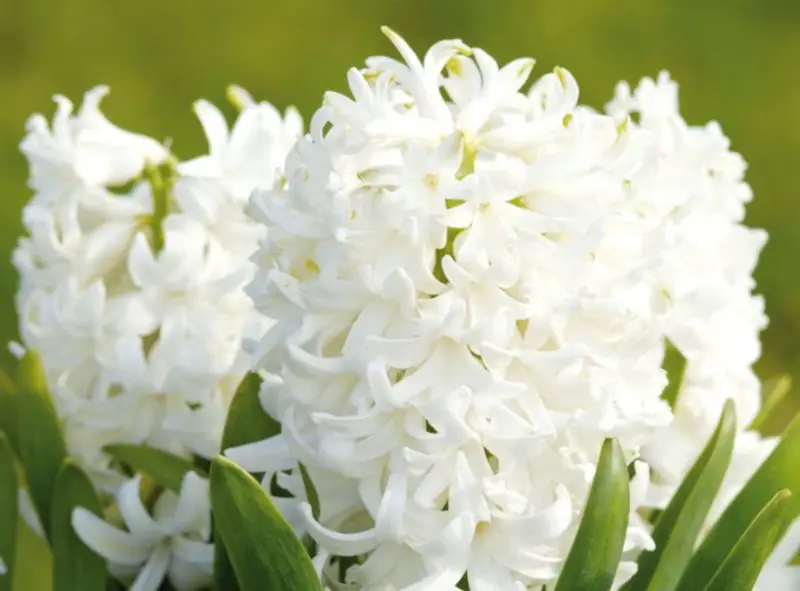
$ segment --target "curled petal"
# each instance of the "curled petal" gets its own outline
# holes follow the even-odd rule
[[[343,556],[357,556],[373,550],[377,544],[377,538],[375,529],[369,529],[362,532],[349,534],[334,531],[327,528],[314,519],[310,504],[304,502],[300,507],[301,512],[305,518],[308,531],[317,542],[332,554]]]
[[[135,566],[143,564],[150,557],[154,550],[153,544],[148,540],[142,541],[132,534],[113,527],[92,513],[85,509],[78,507],[73,511],[72,520],[72,525],[76,533],[86,545],[99,555],[114,563],[126,566]]]

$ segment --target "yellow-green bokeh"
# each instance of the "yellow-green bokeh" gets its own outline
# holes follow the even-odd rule
[[[28,197],[25,162],[16,150],[29,112],[52,113],[51,94],[62,93],[78,102],[84,90],[102,82],[112,87],[104,109],[117,123],[162,139],[171,137],[177,155],[184,157],[202,152],[205,142],[191,110],[192,101],[201,96],[222,104],[226,86],[235,82],[279,106],[297,105],[308,119],[327,88],[344,89],[347,67],[361,65],[368,55],[394,51],[378,29],[385,23],[404,35],[419,52],[439,38],[457,37],[488,50],[502,62],[524,54],[537,58],[536,74],[560,64],[573,72],[580,83],[584,102],[600,107],[610,97],[617,79],[635,80],[667,68],[681,84],[683,112],[691,123],[717,119],[750,164],[749,179],[757,195],[749,214],[749,223],[768,229],[771,237],[757,273],[760,292],[766,296],[771,324],[764,336],[764,358],[758,370],[764,377],[786,370],[800,377],[800,201],[795,194],[800,184],[800,2],[793,0],[728,1],[658,0],[465,0],[139,0],[0,0],[0,274],[0,341],[14,336],[16,322],[13,310],[14,274],[8,259],[20,227],[20,209]]]

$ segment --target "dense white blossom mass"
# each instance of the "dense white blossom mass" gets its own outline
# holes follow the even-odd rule
[[[712,432],[726,399],[733,398],[742,430],[719,505],[726,504],[768,454],[774,442],[761,440],[754,432],[743,431],[756,416],[761,404],[760,384],[751,367],[760,355],[759,332],[767,325],[762,297],[751,295],[755,285],[752,274],[767,233],[742,226],[746,204],[752,197],[750,188],[743,180],[746,164],[740,155],[729,151],[729,142],[715,121],[703,127],[688,126],[679,114],[677,85],[663,72],[656,81],[644,79],[633,94],[625,83],[618,85],[615,99],[606,107],[611,114],[639,114],[641,128],[652,136],[657,149],[655,166],[641,174],[637,189],[655,207],[663,208],[658,213],[660,258],[652,267],[652,275],[669,302],[663,333],[686,360],[685,372],[674,410],[675,418],[667,431],[660,433],[643,451],[644,457],[666,483],[677,484]]]
[[[294,110],[285,119],[268,103],[256,103],[242,89],[233,89],[242,110],[230,133],[222,113],[205,101],[198,101],[194,108],[209,140],[209,155],[180,163],[157,141],[119,129],[102,116],[98,104],[107,91],[101,86],[87,93],[77,114],[67,99],[57,96],[58,109],[50,126],[40,114],[31,118],[21,148],[30,163],[30,187],[36,192],[24,210],[23,219],[28,235],[21,239],[13,259],[21,277],[17,301],[23,345],[39,352],[58,411],[64,423],[69,452],[90,470],[98,483],[113,489],[119,481],[101,447],[113,443],[145,443],[182,455],[193,453],[208,457],[219,451],[219,440],[230,398],[249,363],[241,348],[242,337],[259,336],[265,328],[242,289],[254,272],[248,260],[264,230],[246,216],[245,206],[252,190],[271,186],[288,150],[302,131],[302,123]]]
[[[298,113],[282,114],[235,87],[231,93],[241,112],[230,130],[222,113],[205,100],[194,105],[209,144],[208,155],[181,162],[163,144],[112,125],[98,109],[106,88],[90,90],[76,114],[62,96],[52,123],[34,115],[21,148],[29,161],[32,198],[23,212],[26,235],[15,252],[22,346],[39,351],[72,456],[117,500],[125,531],[79,509],[72,517],[78,535],[136,589],[157,589],[164,578],[184,591],[207,586],[212,568],[207,482],[190,473],[180,494],[164,493],[150,515],[139,494],[140,482],[117,471],[102,447],[114,443],[144,443],[185,457],[217,454],[230,398],[246,370],[253,368],[265,378],[260,401],[283,429],[272,438],[226,451],[236,462],[287,493],[274,499],[296,530],[317,542],[316,563],[331,590],[386,591],[483,591],[540,591],[554,587],[577,529],[605,437],[617,438],[632,474],[630,518],[617,587],[634,573],[637,556],[653,547],[648,511],[664,507],[713,430],[728,397],[735,403],[739,429],[732,465],[711,516],[717,517],[776,443],[747,429],[760,410],[759,382],[753,371],[766,318],[751,275],[767,235],[742,225],[751,190],[744,180],[745,164],[716,124],[689,126],[679,112],[677,86],[665,73],[632,89],[622,82],[603,112],[580,105],[577,81],[561,67],[526,85],[535,63],[523,58],[501,66],[485,52],[456,40],[440,41],[419,59],[403,39],[385,29],[403,59],[374,57],[348,73],[350,96],[329,91],[304,137]],[[796,525],[764,573],[758,591],[798,586],[800,569],[787,567],[800,535]],[[320,512],[316,518],[298,464],[303,464],[316,489]],[[678,362],[682,375],[663,369]]]
[[[485,52],[456,40],[439,41],[420,60],[401,37],[385,30],[404,60],[376,56],[347,74],[351,96],[330,92],[286,162],[285,180],[253,196],[253,214],[268,230],[254,259],[259,269],[248,290],[258,310],[275,321],[255,350],[255,366],[266,376],[262,397],[266,410],[283,424],[281,435],[227,452],[234,460],[305,499],[297,464],[302,461],[319,489],[321,516],[315,520],[307,503],[288,507],[290,518],[332,556],[355,557],[339,586],[373,591],[452,589],[465,579],[471,591],[538,590],[556,581],[579,522],[603,437],[617,437],[633,472],[630,523],[618,583],[632,575],[636,555],[654,544],[639,509],[663,506],[713,430],[726,398],[734,398],[741,430],[734,465],[719,504],[722,508],[774,444],[744,430],[759,410],[759,387],[751,368],[759,353],[759,333],[766,321],[751,275],[766,235],[741,225],[750,190],[743,180],[744,165],[716,124],[689,127],[678,112],[677,86],[665,76],[643,81],[633,93],[623,84],[604,113],[579,105],[576,79],[561,67],[524,88],[535,62],[521,58],[501,67]],[[662,363],[668,350],[687,361],[674,412],[661,396],[668,381]]]

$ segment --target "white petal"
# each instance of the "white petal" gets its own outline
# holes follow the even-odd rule
[[[168,575],[169,580],[177,591],[193,591],[209,588],[212,580],[213,570],[213,564],[203,565],[198,565],[197,563],[187,562],[176,556],[174,556],[169,568]]]
[[[128,256],[128,270],[134,282],[140,287],[148,287],[158,285],[161,280],[157,265],[155,256],[147,241],[146,237],[143,233],[139,233],[135,236],[133,245]]]
[[[130,533],[122,531],[113,527],[89,511],[79,507],[74,510],[72,516],[72,525],[76,533],[84,543],[96,553],[113,563],[134,566],[143,564],[150,556],[153,550],[153,545],[147,541],[142,542]]]
[[[207,532],[210,521],[210,503],[207,481],[192,471],[187,473],[182,482],[179,501],[171,521],[171,526],[176,533],[191,532]]]
[[[118,496],[118,507],[128,529],[135,537],[143,542],[155,545],[157,541],[165,537],[168,533],[162,526],[154,521],[141,501],[140,492],[141,476],[137,476],[125,483],[120,489]]]
[[[523,517],[504,516],[495,518],[500,526],[501,535],[528,541],[533,544],[538,543],[543,543],[558,537],[566,531],[573,519],[572,500],[566,488],[562,485],[558,485],[556,492],[556,500],[541,511],[529,516]]]
[[[300,509],[305,518],[309,532],[320,545],[324,547],[327,552],[342,556],[357,556],[371,551],[377,544],[376,534],[374,529],[352,534],[341,533],[327,528],[314,519],[311,507],[308,503],[302,503]]]
[[[34,532],[44,539],[46,535],[36,509],[33,504],[32,500],[27,489],[21,488],[18,491],[18,506],[20,515],[25,522],[31,529]]]
[[[174,556],[184,561],[198,565],[205,565],[211,570],[214,558],[214,544],[202,542],[188,539],[182,536],[176,536],[172,542],[172,549]]]
[[[171,556],[169,543],[165,541],[157,546],[154,553],[152,554],[132,585],[128,591],[158,591],[170,565]]]
[[[213,105],[207,101],[203,100],[197,100],[194,105],[195,112],[202,125],[208,141],[210,154],[215,157],[219,158],[227,147],[228,141],[228,126],[221,112]]]
[[[253,473],[266,472],[274,472],[293,468],[297,461],[291,454],[285,439],[282,435],[277,435],[267,439],[224,450],[225,455],[246,470]]]

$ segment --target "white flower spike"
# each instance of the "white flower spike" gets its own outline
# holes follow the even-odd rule
[[[255,260],[260,267],[248,290],[259,310],[276,321],[257,350],[256,367],[269,375],[261,396],[267,410],[284,425],[281,435],[228,453],[231,457],[295,492],[298,478],[281,474],[302,461],[320,489],[334,483],[338,494],[320,494],[321,518],[314,520],[307,504],[298,506],[310,535],[331,555],[362,557],[347,573],[347,581],[364,590],[451,588],[465,575],[473,591],[539,588],[556,580],[585,503],[602,439],[617,436],[631,462],[672,415],[663,400],[663,307],[647,277],[650,227],[637,218],[631,184],[649,160],[651,143],[622,118],[597,113],[578,105],[578,85],[566,70],[558,69],[522,92],[533,60],[519,60],[501,67],[487,53],[456,40],[439,42],[420,60],[398,35],[386,31],[406,62],[371,57],[366,70],[349,71],[351,98],[331,92],[311,122],[311,131],[287,158],[286,182],[254,195],[251,210],[268,229]],[[635,554],[653,544],[636,510],[648,502],[648,476],[634,500],[621,578],[632,573]]]
[[[145,443],[185,457],[217,454],[228,405],[245,370],[258,370],[264,379],[260,402],[283,425],[281,434],[225,452],[237,462],[293,495],[274,500],[298,533],[313,536],[320,550],[313,563],[331,590],[455,591],[465,580],[472,591],[541,591],[556,582],[578,525],[604,437],[617,438],[632,469],[630,520],[616,587],[633,575],[640,552],[653,548],[649,525],[638,510],[664,507],[713,430],[726,399],[733,398],[739,426],[732,464],[709,518],[716,518],[776,444],[747,429],[762,404],[753,365],[760,354],[759,334],[767,322],[752,274],[767,235],[742,224],[751,190],[744,180],[745,164],[716,123],[692,127],[680,115],[677,86],[665,72],[632,88],[622,82],[602,113],[579,104],[579,83],[561,67],[525,87],[535,62],[527,57],[502,66],[484,51],[454,39],[437,42],[421,59],[397,33],[383,29],[403,60],[380,56],[348,72],[349,95],[328,91],[304,138],[297,111],[280,112],[235,86],[227,94],[240,113],[231,127],[217,108],[200,99],[194,109],[208,139],[208,154],[179,163],[161,143],[114,126],[99,112],[105,86],[87,92],[78,112],[61,96],[51,124],[36,114],[20,147],[30,163],[31,200],[22,214],[27,233],[15,251],[21,340],[11,351],[39,351],[70,450],[97,485],[116,496],[126,529],[118,529],[80,508],[72,514],[75,530],[134,591],[157,590],[166,577],[178,591],[207,587],[213,566],[207,481],[190,472],[179,495],[164,492],[150,515],[139,495],[139,477],[126,481],[101,450],[109,443]],[[757,591],[795,587],[800,569],[789,565],[800,537],[795,524],[763,571]],[[685,374],[673,401],[664,398],[666,355],[685,358]],[[317,489],[320,513],[315,518],[299,469],[302,461]],[[20,512],[34,528],[42,529],[26,496]]]
[[[207,457],[217,453],[228,404],[249,363],[241,341],[260,338],[267,326],[242,290],[254,273],[250,258],[264,230],[244,213],[251,191],[269,187],[282,172],[285,155],[301,132],[302,121],[292,109],[284,120],[272,105],[253,101],[241,90],[236,91],[243,108],[230,134],[221,113],[207,102],[199,100],[195,108],[208,137],[210,154],[180,164],[154,140],[116,128],[99,113],[99,101],[106,91],[103,87],[88,92],[77,115],[65,99],[58,98],[59,108],[50,129],[42,116],[33,117],[21,147],[30,162],[32,188],[37,191],[22,215],[29,235],[21,239],[13,260],[21,276],[17,300],[23,346],[39,351],[59,414],[63,420],[69,450],[90,473],[98,486],[114,492],[122,477],[111,469],[102,446],[113,443],[145,443],[186,457],[194,453]]]
[[[261,398],[266,411],[282,423],[282,434],[226,453],[295,495],[295,504],[281,498],[281,508],[331,556],[359,556],[342,581],[328,570],[331,585],[367,590],[452,588],[465,578],[473,591],[541,589],[557,580],[585,502],[602,438],[617,437],[634,468],[629,529],[616,585],[635,573],[635,558],[654,544],[637,509],[663,507],[706,442],[728,397],[733,397],[740,425],[733,465],[711,517],[715,519],[776,443],[746,429],[761,404],[752,365],[760,353],[759,333],[767,321],[751,275],[766,235],[741,224],[751,191],[743,180],[744,164],[715,123],[700,128],[686,124],[678,112],[677,87],[665,76],[644,80],[633,94],[624,84],[604,114],[578,104],[578,82],[562,67],[522,90],[534,62],[525,58],[501,67],[485,52],[454,39],[436,43],[421,60],[395,32],[384,29],[404,60],[376,56],[347,74],[351,96],[328,92],[305,137],[287,158],[286,182],[253,195],[251,212],[268,230],[255,257],[258,273],[248,289],[259,311],[276,321],[255,352],[255,367],[266,376]],[[674,411],[661,398],[666,382],[662,362],[673,346],[688,362]],[[321,493],[320,519],[313,518],[295,464],[302,461]],[[786,581],[795,575],[778,560],[763,576]]]
[[[665,498],[672,494],[712,433],[726,399],[734,399],[740,433],[736,441],[732,463],[709,519],[713,521],[744,485],[777,443],[746,430],[761,406],[760,383],[752,368],[761,351],[759,334],[766,324],[763,298],[751,294],[754,287],[753,270],[766,240],[766,232],[744,227],[745,204],[752,198],[751,188],[742,180],[746,166],[741,156],[728,150],[730,143],[715,122],[702,127],[688,125],[679,113],[677,84],[663,71],[656,80],[645,78],[632,93],[625,83],[618,85],[615,98],[606,108],[614,115],[638,114],[641,131],[649,132],[657,148],[651,167],[632,188],[649,207],[645,213],[659,229],[657,235],[662,254],[649,270],[650,278],[667,297],[664,334],[686,360],[684,379],[677,397],[672,424],[641,451],[658,476],[658,487]],[[790,588],[794,585],[760,586],[756,589]]]

